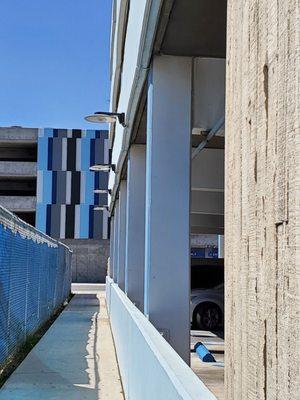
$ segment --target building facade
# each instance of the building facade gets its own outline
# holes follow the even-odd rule
[[[2,127],[0,130],[0,204],[16,214],[22,219],[34,226],[35,226],[36,208],[36,192],[37,170],[37,147],[38,129],[15,127]]]
[[[109,243],[108,236],[108,214],[106,210],[94,210],[95,206],[107,205],[107,194],[108,176],[107,172],[94,172],[89,170],[91,166],[100,162],[108,162],[108,146],[107,131],[54,129],[37,129],[16,127],[2,128],[0,130],[0,204],[16,214],[22,219],[34,226],[39,230],[55,238],[66,242],[73,251],[72,266],[72,278],[74,282],[104,282],[106,273]],[[95,193],[95,189],[103,189],[103,194]]]
[[[95,206],[102,206],[107,205],[107,193],[100,194],[93,192],[97,189],[107,189],[108,183],[108,172],[92,172],[89,168],[95,164],[108,162],[108,131],[49,129],[43,129],[39,131],[38,144],[37,177],[37,206],[36,227],[54,238],[67,239],[108,239],[108,211],[94,210]]]
[[[300,290],[299,274],[300,258],[300,225],[299,66],[299,2],[251,1],[246,2],[210,0],[131,0],[114,0],[113,5],[111,48],[111,112],[125,113],[125,124],[111,123],[109,138],[113,163],[109,179],[111,228],[110,267],[107,283],[107,299],[126,400],[162,398],[183,399],[213,399],[217,398],[190,369],[190,252],[191,236],[197,234],[225,234],[225,380],[222,392],[227,400],[274,399],[295,399],[299,396],[300,376],[299,366]]]

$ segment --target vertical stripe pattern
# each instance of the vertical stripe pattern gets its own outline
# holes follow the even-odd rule
[[[107,194],[95,194],[94,189],[108,189],[108,173],[90,171],[89,167],[95,164],[108,162],[108,131],[52,129],[40,129],[38,143],[37,204],[37,213],[36,222],[37,228],[56,238],[99,238],[108,239],[108,216],[106,211],[94,211],[94,205],[107,205]]]

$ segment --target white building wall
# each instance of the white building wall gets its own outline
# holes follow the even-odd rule
[[[147,0],[131,0],[129,10],[128,21],[126,33],[126,40],[124,50],[124,55],[122,69],[122,75],[118,106],[118,112],[123,112],[127,113],[128,108],[132,91],[134,87],[134,82],[138,64],[140,44],[142,36],[144,15],[146,11]],[[120,124],[116,124],[112,160],[113,163],[117,163],[121,152],[124,135],[124,129]],[[116,74],[118,73],[117,64],[117,39],[115,34],[114,50],[112,64],[112,83],[116,78]],[[118,26],[119,17],[123,15],[120,11],[124,1],[117,0],[117,5],[119,9],[116,18],[117,18],[116,25]],[[114,90],[114,84],[111,89]],[[114,96],[113,91],[111,96]]]

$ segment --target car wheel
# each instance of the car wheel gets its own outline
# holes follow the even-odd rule
[[[222,322],[222,313],[220,309],[216,304],[210,303],[204,303],[206,304],[199,305],[195,312],[195,324],[197,328],[197,329],[210,330],[214,330],[220,326]]]

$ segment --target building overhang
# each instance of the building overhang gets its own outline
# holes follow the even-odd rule
[[[227,0],[191,0],[187,8],[185,0],[147,0],[144,11],[142,33],[139,40],[139,46],[137,62],[135,68],[134,79],[128,103],[127,110],[121,110],[126,112],[126,127],[122,129],[122,142],[120,154],[116,163],[116,172],[111,177],[111,186],[112,193],[111,197],[110,210],[113,214],[114,205],[117,195],[120,182],[124,174],[124,170],[130,145],[135,138],[137,143],[144,143],[145,137],[140,137],[142,130],[138,127],[145,126],[145,90],[149,68],[153,54],[161,53],[165,54],[196,57],[209,57],[224,58],[226,46],[226,16]],[[112,32],[112,46],[116,43],[113,39],[118,34],[118,45],[115,50],[116,67],[112,77],[111,111],[119,113],[118,104],[121,88],[121,81],[123,56],[127,30],[126,26],[129,22],[127,13],[130,12],[124,3],[120,9],[120,21],[114,21],[114,26]],[[112,124],[110,131],[110,146],[113,146],[117,128]],[[220,148],[219,141],[225,142],[221,137],[215,147]],[[113,47],[110,54],[114,53]]]
[[[162,43],[160,51],[164,54],[180,56],[210,57],[225,58],[226,50],[226,22],[227,0],[189,0],[188,6],[186,0],[175,0],[170,14],[169,20]]]

